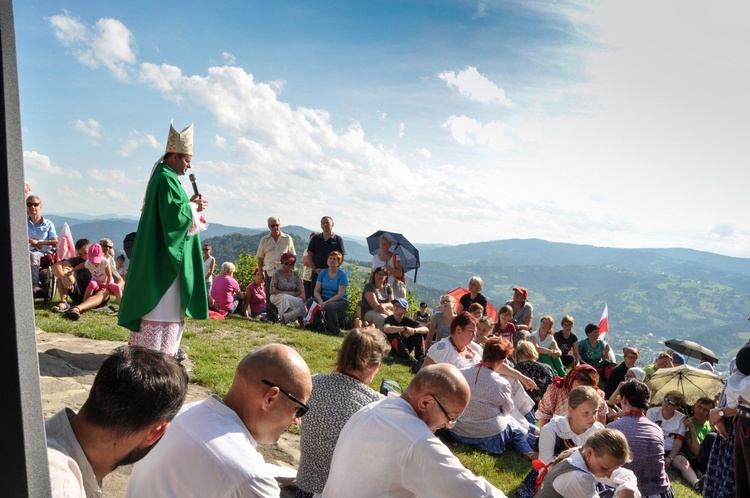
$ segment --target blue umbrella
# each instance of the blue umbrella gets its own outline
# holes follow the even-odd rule
[[[417,270],[420,266],[419,251],[402,234],[380,230],[367,237],[368,249],[372,255],[376,255],[380,253],[379,241],[382,236],[387,237],[392,243],[390,250],[399,256],[404,273],[415,269],[414,280],[416,283]]]

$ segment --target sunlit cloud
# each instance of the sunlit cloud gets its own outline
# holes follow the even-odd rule
[[[120,80],[128,80],[128,67],[136,63],[135,46],[135,40],[129,29],[119,20],[108,18],[99,19],[94,26],[87,26],[64,10],[62,14],[52,16],[47,19],[53,30],[55,37],[66,47],[71,51],[80,62],[92,68],[103,66],[110,70],[114,77]]]
[[[507,150],[514,142],[505,135],[506,125],[494,121],[486,124],[481,123],[474,119],[461,115],[463,116],[451,116],[443,125],[443,127],[449,129],[452,137],[458,143],[465,146],[485,146],[494,150],[501,151]]]
[[[163,149],[164,145],[156,139],[153,135],[149,134],[144,135],[140,132],[136,130],[131,130],[130,134],[130,138],[123,140],[118,154],[123,157],[129,157],[138,149],[142,146],[145,146],[155,150]]]
[[[52,160],[47,156],[34,151],[23,151],[24,167],[31,171],[44,175],[47,175],[79,179],[83,177],[79,171],[72,169],[66,169],[52,163]]]
[[[85,121],[79,120],[75,120],[74,125],[75,129],[88,136],[95,138],[99,138],[100,136],[101,124],[97,121],[93,119],[89,119]]]
[[[441,80],[445,81],[448,87],[457,89],[459,93],[467,97],[472,100],[482,103],[496,103],[504,105],[508,105],[512,102],[505,96],[505,91],[480,73],[476,67],[469,66],[464,70],[459,72],[447,71],[439,74],[438,76]]]

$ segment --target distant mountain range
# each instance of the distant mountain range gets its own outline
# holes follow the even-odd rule
[[[512,297],[512,287],[520,285],[529,289],[531,302],[535,309],[535,324],[545,314],[553,315],[557,327],[563,314],[570,314],[576,319],[576,330],[581,340],[586,323],[598,321],[606,301],[609,308],[611,342],[618,347],[628,344],[641,346],[647,358],[663,348],[663,341],[672,338],[684,338],[694,340],[714,350],[725,362],[750,336],[747,317],[750,312],[750,260],[679,248],[659,249],[622,249],[558,243],[535,239],[512,239],[454,246],[420,245],[421,267],[418,272],[418,285],[410,284],[432,307],[436,305],[438,296],[459,286],[466,287],[471,275],[480,275],[484,281],[484,293],[494,305],[499,306]],[[82,219],[69,216],[48,215],[59,231],[65,221],[69,224],[74,238],[87,238],[93,241],[108,236],[121,248],[124,235],[136,230],[137,220],[122,218],[98,219]],[[214,241],[214,253],[218,261],[235,261],[238,248],[255,253],[260,236],[268,231],[264,228],[243,228],[212,223],[201,239]],[[367,266],[372,259],[362,237],[345,237],[347,261],[358,261]],[[284,231],[293,235],[299,255],[306,245],[311,229],[299,226],[284,226]]]

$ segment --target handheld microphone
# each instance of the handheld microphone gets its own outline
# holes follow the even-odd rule
[[[192,185],[193,190],[195,195],[200,195],[200,194],[197,187],[195,175],[191,173],[189,176],[189,179]]]

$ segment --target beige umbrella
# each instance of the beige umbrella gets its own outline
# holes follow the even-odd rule
[[[699,398],[704,397],[715,399],[721,393],[724,383],[721,377],[709,372],[685,365],[681,365],[677,367],[662,369],[655,372],[646,382],[650,390],[652,403],[661,403],[668,391],[678,391],[683,394],[688,405],[694,404]]]

